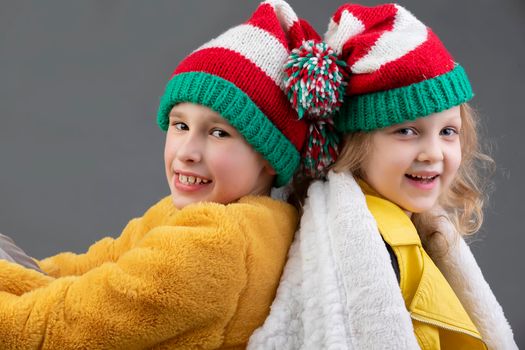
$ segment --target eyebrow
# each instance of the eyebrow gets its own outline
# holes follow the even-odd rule
[[[218,114],[209,114],[209,119],[211,122],[218,123],[222,124],[223,123],[230,125],[231,125],[229,121],[225,118],[221,116],[221,115],[217,113]]]
[[[202,114],[202,116],[206,116],[208,117],[210,122],[214,123],[225,124],[229,125],[233,127],[230,122],[219,114],[217,113],[205,113],[207,114]],[[177,111],[171,111],[168,117],[169,119],[176,118],[183,118],[187,115],[183,112]]]
[[[169,119],[177,117],[183,117],[184,115],[185,114],[175,111],[176,112],[170,111],[169,115],[168,116]]]
[[[462,122],[461,114],[455,114],[444,118],[447,122],[454,122],[458,119],[461,124]]]

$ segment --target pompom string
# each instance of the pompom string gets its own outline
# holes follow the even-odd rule
[[[301,162],[302,171],[306,176],[317,179],[325,177],[330,167],[335,161],[337,159],[338,151],[339,138],[334,126],[332,119],[320,119],[311,122],[309,126],[308,138],[302,152],[302,164]]]
[[[287,76],[285,80],[285,90],[291,103],[298,113],[300,119],[308,115],[318,118],[328,117],[337,111],[342,104],[344,96],[346,83],[345,69],[346,63],[338,58],[334,51],[325,42],[317,42],[313,40],[306,41],[298,48],[293,49],[284,67],[284,71]]]

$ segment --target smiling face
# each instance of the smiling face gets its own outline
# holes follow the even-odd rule
[[[244,138],[228,121],[212,110],[204,106],[190,103],[181,103],[172,108],[169,117],[169,126],[166,137],[164,156],[166,174],[174,204],[179,209],[191,203],[206,201],[225,204],[233,202],[246,195],[268,195],[275,173],[267,161],[246,142]]]
[[[371,138],[371,148],[362,165],[362,178],[381,195],[410,213],[420,213],[430,209],[438,202],[440,196],[448,189],[456,175],[461,162],[461,148],[459,135],[461,128],[460,107],[455,107],[439,113],[382,129],[373,132]]]

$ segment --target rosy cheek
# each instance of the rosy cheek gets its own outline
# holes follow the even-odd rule
[[[171,153],[167,151],[164,154],[164,161],[166,169],[166,171],[171,171],[171,169],[173,162],[173,157]]]
[[[165,144],[164,153],[164,159],[166,167],[168,166],[170,156],[169,147],[168,143]]]
[[[461,164],[462,158],[461,154],[461,150],[459,146],[458,146],[454,153],[453,160],[453,168],[454,166],[456,173],[459,168]]]
[[[235,159],[236,158],[235,153],[231,152],[225,152],[217,149],[213,152],[207,155],[207,165],[215,174],[215,176],[235,171],[236,162]]]

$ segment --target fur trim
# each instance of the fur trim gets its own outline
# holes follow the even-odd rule
[[[328,182],[314,182],[309,189],[300,228],[296,234],[270,314],[263,326],[252,335],[247,349],[419,349],[410,317],[407,311],[384,243],[378,233],[377,225],[366,205],[365,198],[359,186],[350,174],[329,172]],[[464,241],[455,239],[458,235],[448,227],[440,230],[447,233],[447,245],[453,246],[454,240],[460,243],[446,255],[439,257],[432,257],[449,282],[479,330],[489,349],[517,349],[511,330],[501,309]],[[432,251],[442,251],[438,245],[446,242],[430,238],[428,244]]]
[[[337,174],[332,172],[329,176],[330,199],[328,203],[330,214],[328,218],[330,237],[332,241],[339,269],[344,277],[344,288],[347,292],[346,298],[347,312],[353,346],[357,349],[419,349],[410,317],[405,305],[386,247],[379,234],[376,222],[367,207],[365,197],[360,187],[350,174],[342,173]]]
[[[458,239],[459,235],[452,224],[443,215],[438,223],[438,230],[443,235],[434,235],[426,242],[429,252],[442,252],[446,249],[446,254],[437,254],[431,257],[441,271],[460,300],[462,304],[481,334],[483,340],[489,349],[518,349],[517,345],[514,340],[512,330],[504,314],[501,306],[497,301],[490,287],[486,281],[470,249],[462,238]]]
[[[327,213],[327,208],[318,205],[325,202],[326,191],[323,183],[318,182],[312,185],[308,191],[321,199],[317,202],[308,201],[305,206],[300,230],[296,233],[276,296],[265,324],[253,334],[248,345],[248,349],[317,349],[326,348],[349,349],[343,317],[343,309],[340,284],[336,275],[336,270],[330,245],[323,233],[324,231],[319,225],[326,221]],[[312,213],[317,213],[322,219],[318,220]]]

